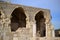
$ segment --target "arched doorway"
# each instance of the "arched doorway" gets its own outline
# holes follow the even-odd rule
[[[17,8],[12,12],[11,17],[12,15],[11,22],[11,31],[15,31],[20,27],[21,28],[26,27],[26,16],[22,7],[19,7]]]
[[[36,15],[35,17],[36,23],[36,33],[37,31],[36,35],[40,37],[44,37],[46,33],[45,34],[46,30],[46,26],[45,23],[44,12],[43,11],[39,11]]]

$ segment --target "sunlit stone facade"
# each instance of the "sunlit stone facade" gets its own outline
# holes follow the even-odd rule
[[[59,37],[55,37],[54,28],[51,22],[51,18],[50,11],[49,9],[38,8],[27,6],[15,4],[6,3],[4,2],[0,2],[0,40],[60,40],[60,38]]]

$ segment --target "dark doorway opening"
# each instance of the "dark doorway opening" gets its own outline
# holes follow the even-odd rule
[[[55,29],[55,37],[60,37],[60,29]]]
[[[20,27],[21,28],[26,27],[26,16],[22,7],[19,7],[17,8],[12,12],[11,17],[12,15],[11,22],[11,31],[15,31]]]
[[[46,34],[46,27],[45,23],[44,12],[43,11],[39,11],[36,15],[35,17],[36,23],[36,33],[37,31],[36,35],[40,37],[44,37]]]

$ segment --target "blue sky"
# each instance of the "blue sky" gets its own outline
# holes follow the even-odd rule
[[[54,26],[55,30],[56,29],[60,28],[60,0],[10,0],[11,3],[18,4],[22,4],[23,5],[36,7],[40,8],[44,8],[47,9],[45,8],[50,9],[52,17],[52,20],[51,21]]]

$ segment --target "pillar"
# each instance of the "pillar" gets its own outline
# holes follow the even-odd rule
[[[30,28],[30,25],[29,18],[26,18],[26,28]]]
[[[36,37],[36,22],[33,22],[33,37]]]
[[[46,37],[54,37],[54,29],[52,27],[50,22],[48,23],[46,23]]]
[[[5,17],[7,18],[3,19],[4,24],[3,25],[3,40],[12,40],[12,36],[13,38],[11,31],[9,23],[10,25],[10,17]]]

